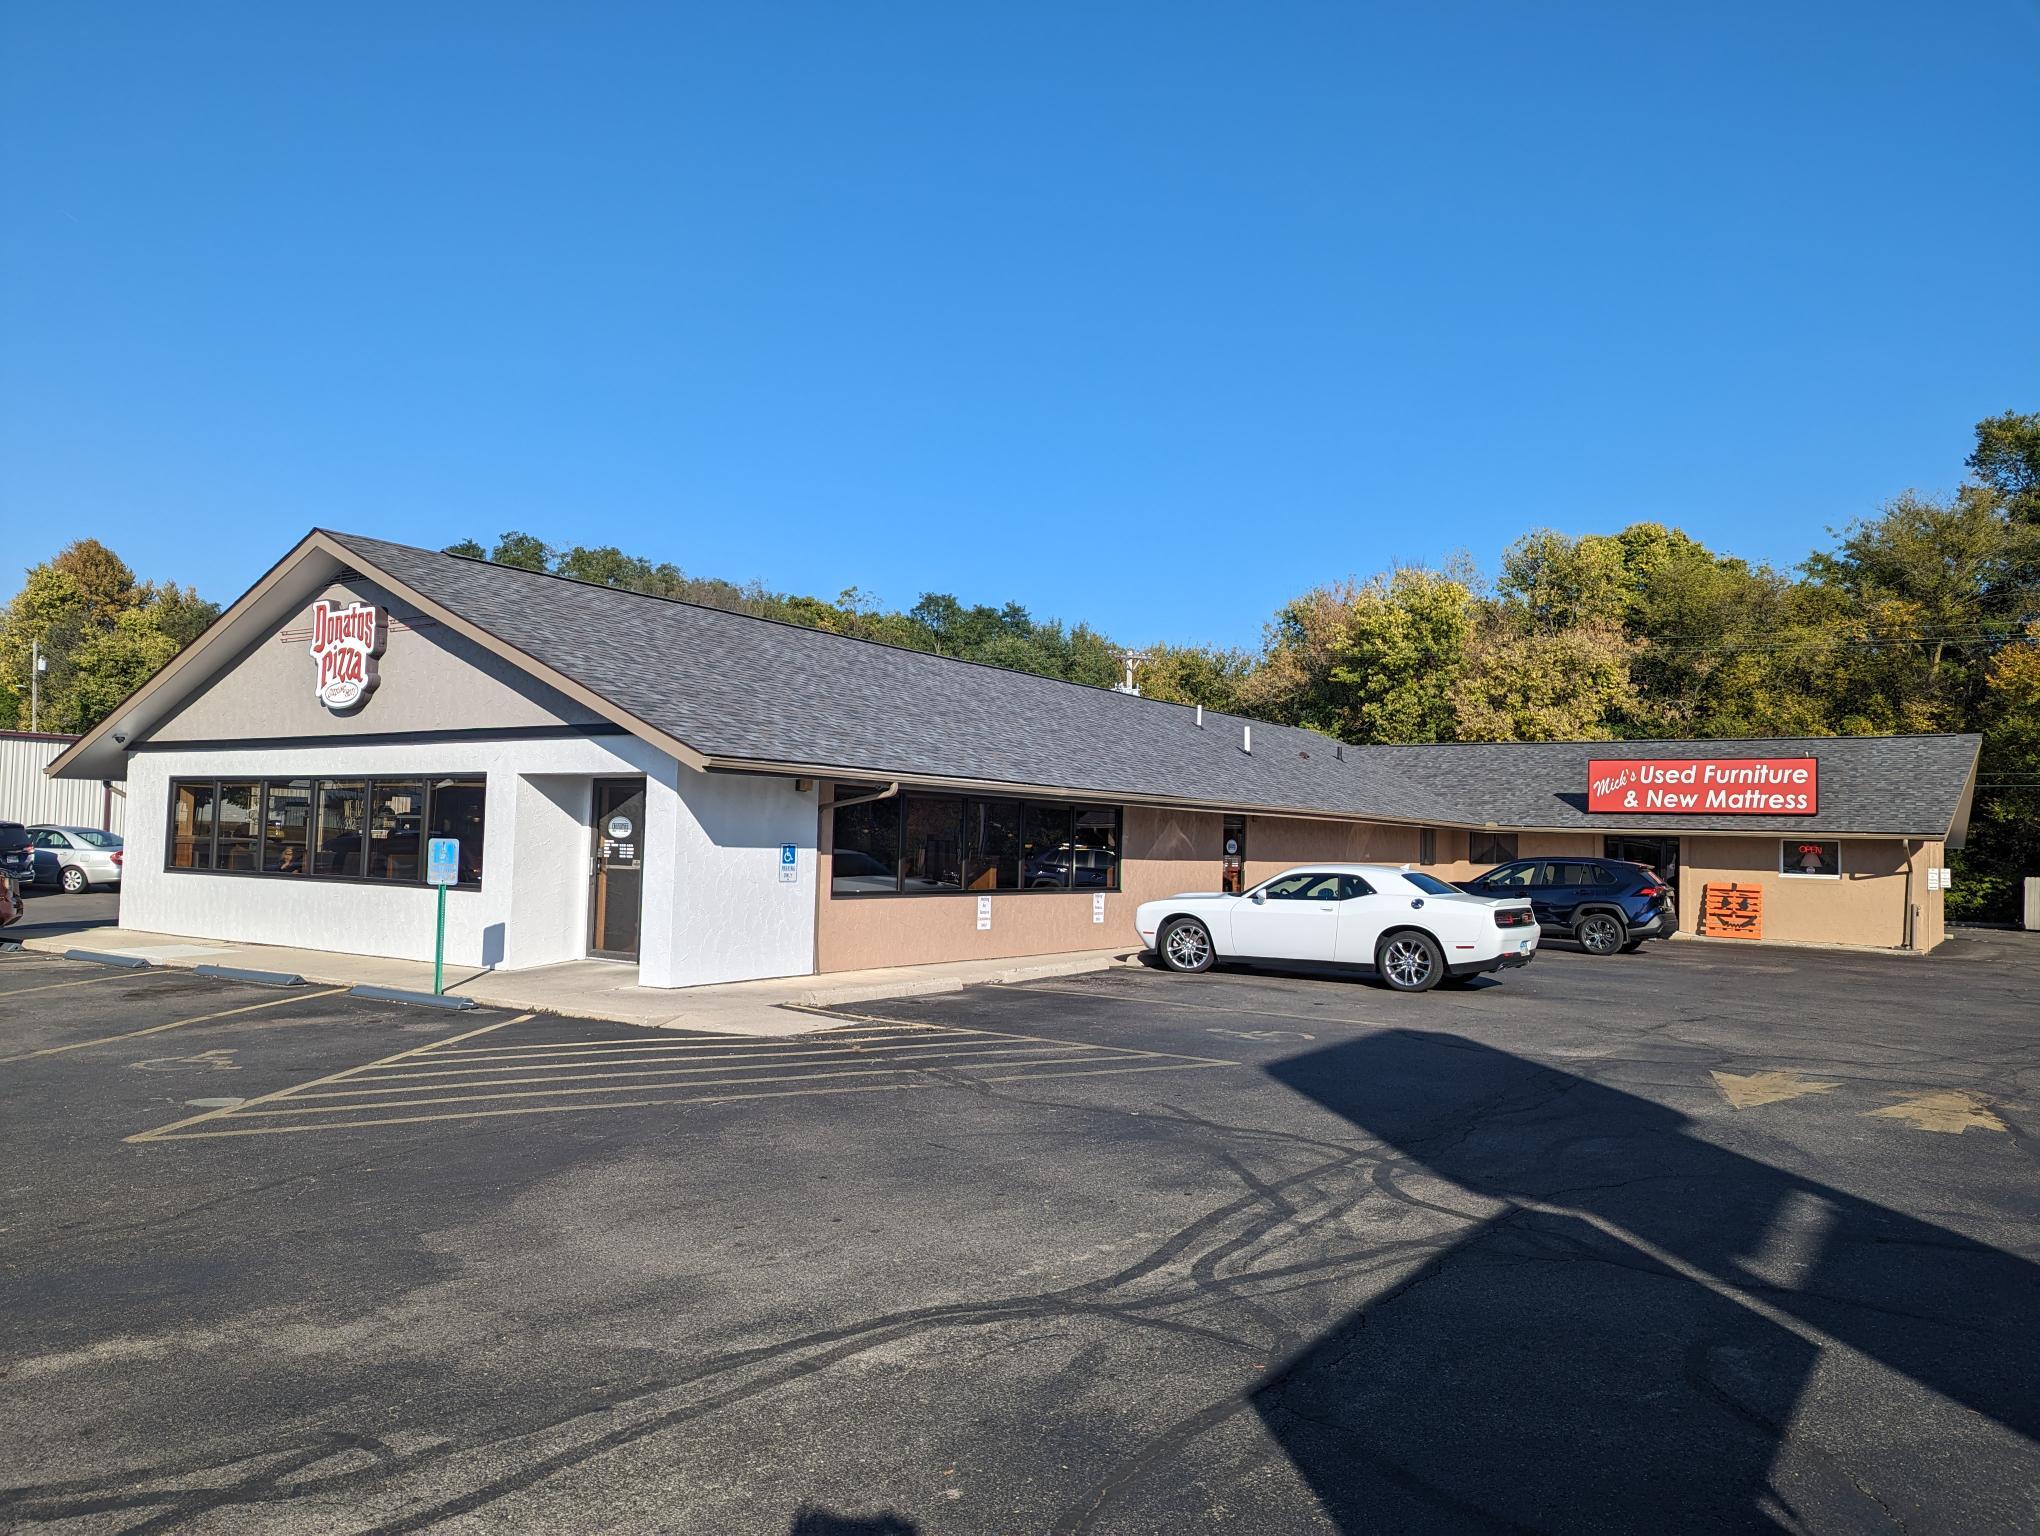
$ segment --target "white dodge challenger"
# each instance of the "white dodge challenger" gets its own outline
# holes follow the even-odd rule
[[[1173,971],[1202,972],[1220,960],[1333,963],[1372,966],[1391,989],[1422,992],[1442,982],[1530,963],[1538,946],[1539,928],[1529,900],[1475,896],[1409,867],[1365,864],[1320,864],[1289,869],[1240,895],[1194,892],[1140,904],[1135,920],[1140,939]]]

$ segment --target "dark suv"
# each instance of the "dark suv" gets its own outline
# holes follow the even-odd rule
[[[1677,929],[1674,893],[1654,872],[1642,865],[1613,858],[1574,858],[1513,860],[1459,886],[1477,895],[1529,897],[1544,935],[1574,939],[1591,954],[1601,955],[1633,951],[1649,939],[1668,937]]]
[[[24,824],[0,820],[0,876],[11,877],[22,887],[33,883],[35,876],[33,845]]]

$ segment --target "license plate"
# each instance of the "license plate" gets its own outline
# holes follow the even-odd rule
[[[1534,948],[1534,941],[1526,939],[1519,942],[1517,947],[1519,953],[1528,953]]]

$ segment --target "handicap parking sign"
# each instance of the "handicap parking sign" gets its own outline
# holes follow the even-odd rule
[[[797,879],[797,845],[790,843],[782,843],[780,850],[779,878],[782,883],[794,883]]]
[[[459,842],[453,838],[433,838],[428,841],[427,884],[444,886],[458,883]]]

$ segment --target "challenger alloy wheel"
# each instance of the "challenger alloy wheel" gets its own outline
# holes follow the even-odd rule
[[[1443,958],[1435,943],[1426,935],[1411,930],[1389,936],[1377,952],[1377,970],[1390,987],[1398,991],[1421,992],[1437,985],[1444,975]]]
[[[1181,972],[1199,972],[1209,969],[1215,957],[1209,932],[1201,922],[1187,918],[1176,920],[1167,926],[1162,933],[1159,948],[1164,962],[1170,969]]]

